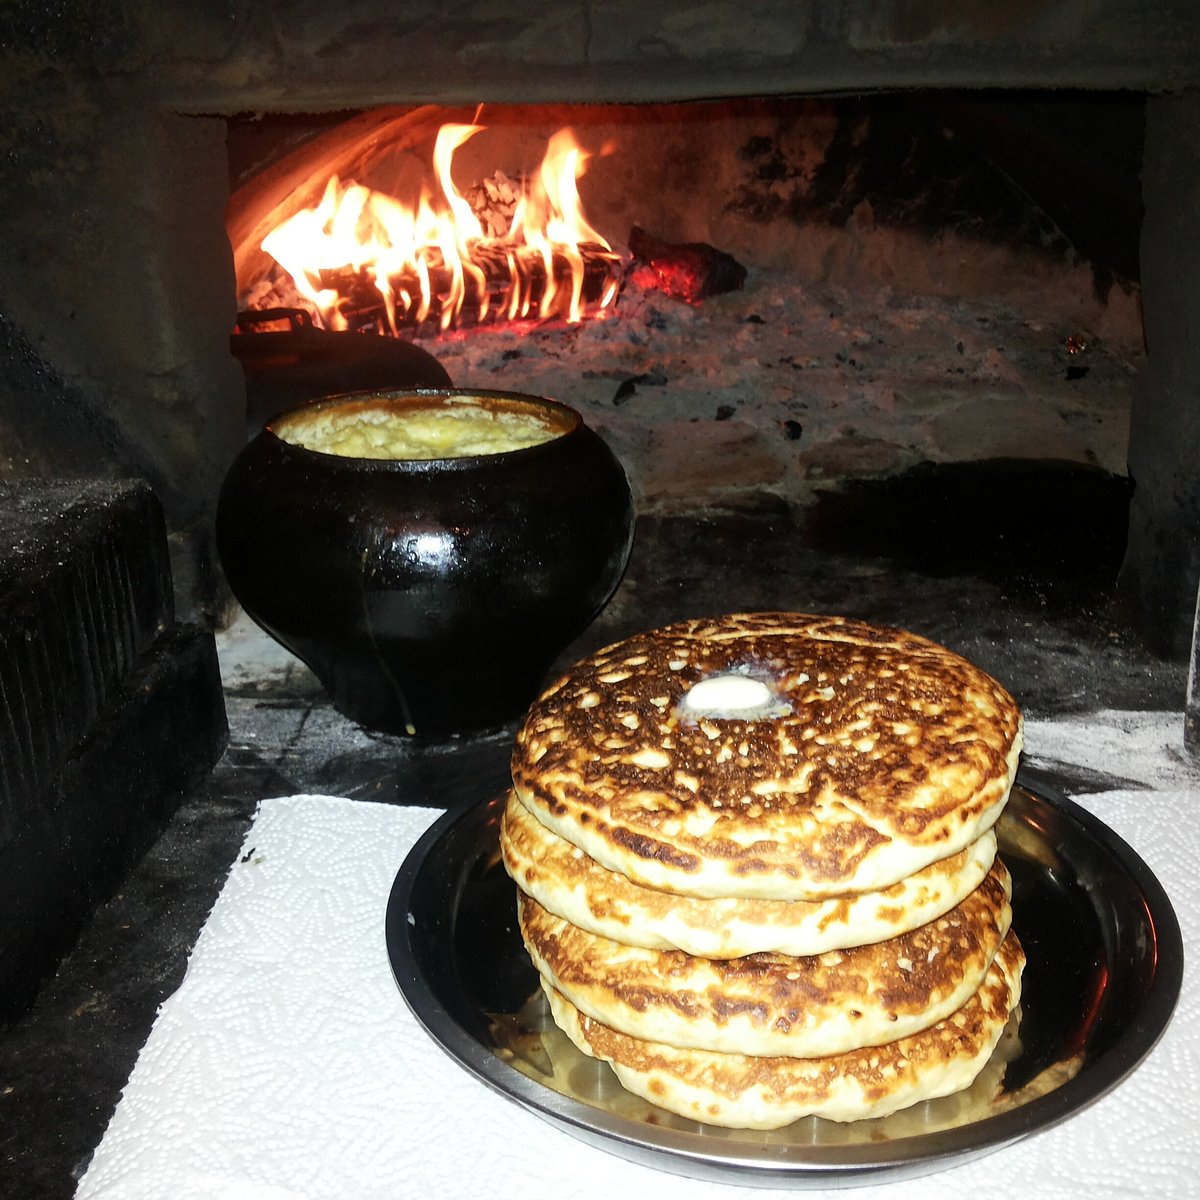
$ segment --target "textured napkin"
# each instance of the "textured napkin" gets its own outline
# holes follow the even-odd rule
[[[657,1200],[716,1200],[786,1194],[690,1180],[635,1164],[577,1141],[477,1082],[439,1049],[410,1015],[391,977],[382,919],[390,886],[404,855],[438,812],[300,795],[264,801],[193,953],[184,982],[162,1007],[108,1130],[76,1195],[84,1200],[284,1200],[378,1200],[432,1196],[478,1200],[601,1198],[652,1193]],[[1003,1191],[1048,1200],[1092,1200],[1096,1196],[1174,1198],[1194,1195],[1200,1166],[1192,1099],[1200,1070],[1200,979],[1188,962],[1180,1006],[1164,1038],[1137,1071],[1113,1092],[1063,1124],[977,1160],[914,1181],[872,1185],[836,1194],[893,1200],[934,1200]],[[1196,788],[1108,792],[1083,801],[1144,857],[1170,894],[1189,946],[1200,931],[1199,841]]]

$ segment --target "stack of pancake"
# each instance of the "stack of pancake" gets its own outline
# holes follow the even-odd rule
[[[1010,878],[996,854],[995,824],[1006,802],[1021,748],[1021,715],[1011,696],[983,671],[926,638],[838,618],[764,612],[685,622],[630,638],[579,662],[533,705],[517,737],[501,842],[505,866],[517,884],[521,931],[557,1024],[583,1052],[609,1062],[625,1088],[669,1110],[713,1125],[770,1129],[812,1114],[841,1121],[872,1117],[967,1087],[983,1069],[1018,1002],[1024,955],[1011,927]]]

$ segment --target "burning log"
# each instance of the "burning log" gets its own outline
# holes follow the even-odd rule
[[[402,327],[420,327],[428,321],[442,329],[497,319],[560,318],[573,323],[613,302],[620,286],[620,259],[583,215],[576,184],[588,156],[565,128],[551,138],[540,169],[528,182],[518,185],[499,172],[472,191],[472,200],[460,193],[451,176],[454,151],[483,127],[452,124],[440,128],[433,155],[440,197],[424,189],[413,204],[331,175],[318,204],[295,212],[264,237],[261,248],[274,258],[325,327],[368,329],[397,335]]]
[[[567,318],[575,302],[589,309],[607,306],[620,283],[621,262],[608,248],[588,243],[577,248],[581,272],[578,298],[574,292],[575,271],[569,257],[559,251],[552,255],[550,273],[541,254],[505,252],[500,246],[481,242],[474,247],[470,263],[460,275],[442,263],[428,264],[424,277],[411,269],[389,277],[383,290],[365,268],[322,269],[319,273],[319,286],[338,294],[337,311],[348,329],[397,333],[400,329],[415,330],[426,324],[444,328],[506,320]]]
[[[693,304],[709,296],[742,289],[747,274],[746,269],[731,256],[706,243],[676,244],[658,240],[634,225],[628,238],[631,253],[648,268],[653,278],[653,285],[667,294]]]

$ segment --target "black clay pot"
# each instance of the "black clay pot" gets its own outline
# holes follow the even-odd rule
[[[334,394],[355,391],[452,387],[450,376],[434,357],[418,345],[399,339],[346,331],[330,331],[313,328],[307,314],[300,310],[268,310],[261,312],[239,314],[239,330],[231,338],[231,350],[242,366],[246,384],[248,436],[254,436],[268,419],[286,409]],[[264,331],[258,326],[270,319],[291,322],[288,330]]]
[[[263,628],[313,668],[341,712],[375,730],[443,736],[495,727],[520,714],[536,694],[552,661],[605,604],[619,582],[631,548],[634,516],[628,482],[617,458],[574,410],[551,401],[512,393],[430,389],[335,396],[277,416],[246,446],[227,474],[217,509],[217,544],[229,584],[243,607]],[[356,408],[402,415],[440,405],[477,406],[490,413],[521,414],[549,424],[550,440],[521,449],[435,459],[346,457],[296,445],[293,420],[338,416]]]

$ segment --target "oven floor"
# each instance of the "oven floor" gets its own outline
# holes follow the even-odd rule
[[[955,647],[1007,683],[1033,720],[1067,716],[1123,721],[1122,713],[1176,712],[1182,716],[1186,669],[1152,658],[1125,627],[1111,584],[1120,557],[1126,490],[1112,475],[1076,476],[1077,468],[991,462],[966,467],[923,469],[841,491],[800,512],[766,495],[733,511],[642,518],[629,570],[615,598],[564,659],[649,625],[704,612],[773,608],[838,612],[908,627]],[[512,728],[428,745],[367,733],[336,714],[309,672],[243,619],[219,637],[231,730],[230,748],[204,787],[186,800],[165,833],[115,898],[98,912],[75,950],[44,988],[35,1009],[0,1040],[0,1195],[69,1196],[102,1134],[160,1003],[181,980],[187,956],[237,851],[258,798],[302,792],[330,793],[387,802],[448,806],[503,786]],[[1099,765],[1038,764],[1041,775],[1067,792],[1119,786],[1123,777]],[[1180,738],[1177,770],[1200,772],[1184,755]]]

